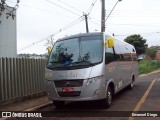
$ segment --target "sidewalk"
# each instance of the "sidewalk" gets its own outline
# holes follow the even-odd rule
[[[37,109],[45,106],[53,104],[52,103],[52,101],[49,101],[47,96],[40,96],[42,97],[38,97],[30,99],[29,99],[19,102],[6,105],[2,106],[0,106],[0,111],[33,111]]]

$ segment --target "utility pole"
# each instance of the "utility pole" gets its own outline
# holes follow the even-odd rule
[[[102,4],[101,17],[101,32],[105,32],[105,0],[101,0]]]
[[[84,14],[85,18],[86,28],[86,33],[90,32],[89,31],[88,26],[88,18],[87,14]]]

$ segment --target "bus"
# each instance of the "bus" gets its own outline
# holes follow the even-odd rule
[[[131,89],[133,88],[133,84],[136,79],[138,75],[138,65],[136,59],[136,52],[135,47],[123,41],[118,40],[105,34],[101,32],[97,32],[95,33],[86,33],[69,36],[61,39],[57,40],[52,49],[45,69],[45,81],[46,91],[48,95],[49,100],[52,100],[56,108],[63,107],[67,101],[91,101],[95,100],[99,101],[100,105],[106,108],[110,107],[112,103],[112,99],[115,94],[124,88],[127,87]]]

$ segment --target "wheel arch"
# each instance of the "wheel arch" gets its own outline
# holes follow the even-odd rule
[[[108,84],[107,89],[110,85],[112,92],[112,96],[116,95],[115,94],[115,86],[113,81],[110,81]]]

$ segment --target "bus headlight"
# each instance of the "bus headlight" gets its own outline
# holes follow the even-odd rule
[[[93,83],[95,83],[95,82],[103,79],[103,76],[98,76],[96,77],[95,77],[87,79],[87,86]]]

